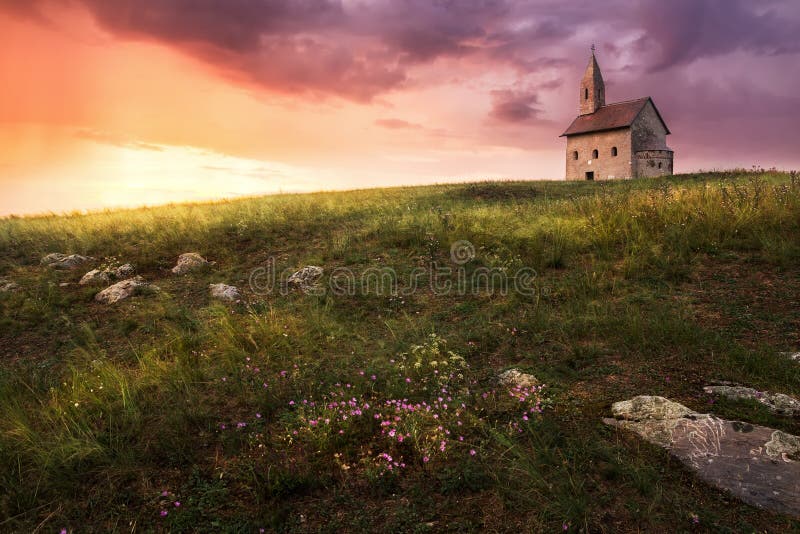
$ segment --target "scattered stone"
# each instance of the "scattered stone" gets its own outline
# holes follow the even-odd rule
[[[323,268],[311,265],[313,266],[306,266],[291,275],[287,281],[288,286],[307,292],[320,280],[324,272]]]
[[[98,269],[94,269],[86,273],[79,282],[80,285],[93,285],[108,284],[113,280],[117,280],[129,278],[133,275],[135,271],[132,265],[126,264],[116,268]]]
[[[17,291],[21,288],[17,283],[9,281],[4,279],[0,279],[0,293],[11,292]]]
[[[659,396],[638,396],[630,400],[617,402],[612,405],[612,412],[617,418],[635,421],[648,420],[658,420],[678,418],[696,413],[680,404]]]
[[[113,304],[119,301],[127,298],[131,296],[140,294],[148,290],[158,291],[158,287],[147,283],[140,275],[135,277],[118,282],[99,292],[95,297],[95,301],[106,304]]]
[[[60,253],[50,253],[42,258],[41,263],[49,267],[57,269],[74,269],[88,262],[94,261],[94,258],[75,254],[68,255]]]
[[[118,267],[114,271],[114,276],[119,279],[122,279],[130,277],[135,273],[135,269],[132,265],[128,263],[129,264],[124,264]]]
[[[635,432],[648,441],[665,448],[701,478],[709,483],[729,492],[749,504],[800,518],[800,462],[795,461],[800,453],[800,438],[766,427],[735,421],[724,420],[708,414],[699,414],[684,406],[661,397],[642,396],[612,405],[613,414],[624,419],[603,419],[607,424]]]
[[[799,460],[798,455],[800,452],[800,439],[796,436],[777,430],[772,433],[770,441],[765,444],[765,450],[768,455],[774,458],[779,457],[785,461],[795,461]]]
[[[519,369],[514,368],[505,371],[498,376],[498,379],[501,385],[508,387],[525,388],[529,388],[538,385],[539,383],[535,376],[521,372]]]
[[[107,271],[102,271],[98,269],[93,269],[84,275],[79,282],[79,285],[96,285],[107,284],[111,281],[111,277]]]
[[[214,264],[214,262],[210,262],[197,253],[184,253],[179,256],[176,266],[171,270],[175,274],[183,274],[209,266]]]
[[[759,391],[749,387],[725,385],[716,385],[712,386],[706,386],[703,388],[706,393],[720,396],[735,400],[755,400],[766,406],[774,413],[785,415],[792,415],[800,413],[800,401],[790,396],[780,393],[772,393],[764,391]]]
[[[221,283],[209,285],[211,296],[215,298],[231,302],[241,301],[242,297],[238,288]]]
[[[61,282],[63,283],[59,283],[59,287],[64,288],[72,286],[72,283],[68,282]]]
[[[780,355],[789,359],[793,361],[800,362],[800,352],[781,352]]]

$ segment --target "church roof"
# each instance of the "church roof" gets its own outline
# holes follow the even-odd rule
[[[630,127],[648,101],[652,103],[650,96],[644,98],[611,104],[602,107],[592,114],[578,116],[561,136],[561,137]],[[669,130],[653,102],[653,107],[669,135]]]
[[[604,87],[604,82],[601,71],[596,59],[594,52],[593,51],[591,58],[584,75],[584,80],[588,80],[591,79],[596,85]]]

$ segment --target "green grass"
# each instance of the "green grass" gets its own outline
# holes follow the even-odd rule
[[[792,174],[734,172],[608,183],[515,182],[470,184],[263,197],[216,203],[0,220],[0,277],[18,282],[22,291],[0,294],[0,523],[1,531],[259,531],[560,531],[565,524],[571,531],[788,531],[800,527],[790,519],[750,507],[700,482],[664,451],[602,424],[612,402],[640,394],[661,394],[696,409],[800,433],[798,421],[770,414],[755,403],[712,402],[701,388],[710,380],[729,380],[768,390],[800,395],[800,373],[777,353],[800,348],[800,181]],[[397,294],[359,291],[350,293],[254,292],[248,285],[252,272],[271,263],[281,272],[315,263],[330,273],[395,271]],[[38,264],[44,254],[56,251],[94,256],[101,263],[129,262],[161,291],[132,298],[109,307],[92,301],[97,289],[75,285],[84,271],[55,272]],[[454,267],[450,245],[468,240],[476,255],[462,266],[467,276],[535,273],[523,294],[508,277],[505,291],[433,291],[429,265]],[[546,387],[510,396],[493,378],[509,366],[534,373]],[[178,278],[169,272],[180,252],[196,251],[217,263],[210,269]],[[218,281],[238,285],[246,295],[244,303],[225,305],[210,300],[207,285]],[[459,282],[454,270],[438,281]]]

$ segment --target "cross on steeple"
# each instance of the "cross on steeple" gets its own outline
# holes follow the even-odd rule
[[[594,42],[591,46],[591,50],[592,54],[594,54],[596,49]]]

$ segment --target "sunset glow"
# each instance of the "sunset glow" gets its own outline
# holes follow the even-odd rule
[[[611,1],[598,13],[593,2],[481,2],[375,1],[171,2],[8,0],[0,3],[0,215],[126,206],[260,194],[486,179],[564,179],[563,140],[558,137],[574,116],[577,104],[576,87],[594,41],[612,101],[653,95],[670,124],[677,172],[699,169],[762,166],[797,167],[800,39],[797,7],[792,1],[718,1],[635,2],[636,9],[615,9],[630,2]]]

